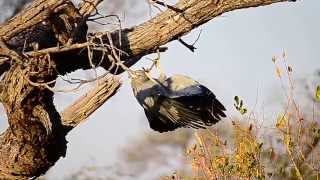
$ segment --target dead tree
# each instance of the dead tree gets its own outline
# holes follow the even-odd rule
[[[5,108],[9,123],[9,128],[0,135],[0,179],[26,179],[44,174],[59,158],[64,157],[67,147],[66,134],[83,121],[112,96],[116,93],[121,84],[118,79],[111,75],[107,75],[98,79],[99,85],[62,112],[57,112],[53,100],[55,81],[58,76],[80,69],[88,69],[100,66],[107,70],[111,74],[118,74],[123,72],[122,63],[129,67],[135,63],[144,56],[155,52],[167,50],[161,47],[171,41],[176,40],[199,26],[224,13],[238,9],[268,5],[281,2],[285,2],[290,0],[181,0],[173,6],[169,6],[159,1],[150,1],[164,6],[168,9],[150,20],[132,28],[118,30],[111,32],[87,33],[87,22],[96,11],[96,7],[103,0],[85,0],[79,7],[75,7],[69,0],[34,0],[28,7],[0,26],[0,71],[2,75],[0,87],[0,99]]]

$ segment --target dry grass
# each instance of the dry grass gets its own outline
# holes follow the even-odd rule
[[[233,120],[231,124],[224,128],[227,132],[221,132],[221,128],[214,129],[196,132],[194,136],[195,143],[186,150],[186,156],[189,160],[189,164],[192,168],[191,173],[176,173],[170,176],[164,177],[164,179],[197,179],[201,180],[216,179],[320,179],[320,150],[319,146],[320,132],[319,116],[316,111],[319,106],[316,97],[308,101],[311,105],[311,109],[306,108],[303,110],[297,101],[292,73],[293,73],[292,67],[288,65],[285,52],[280,58],[274,57],[273,59],[276,75],[279,80],[284,91],[286,102],[283,109],[275,120],[275,124],[267,127],[262,127],[250,120],[250,116],[240,112],[243,115],[242,120]],[[239,100],[237,96],[235,106],[238,111],[242,109],[237,106]]]

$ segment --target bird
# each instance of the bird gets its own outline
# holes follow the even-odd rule
[[[135,96],[138,102],[143,108],[149,123],[150,128],[161,133],[175,130],[178,128],[187,128],[204,129],[220,121],[220,120],[227,115],[223,112],[226,111],[224,106],[208,88],[198,82],[187,76],[178,74],[170,77],[160,76],[162,78],[152,78],[147,70],[143,69],[144,70],[134,70],[131,76],[131,84],[134,96]]]

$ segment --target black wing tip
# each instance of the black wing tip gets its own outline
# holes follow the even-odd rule
[[[166,132],[173,131],[181,126],[177,125],[179,124],[175,124],[171,122],[164,123],[164,122],[160,120],[160,117],[158,117],[153,114],[146,109],[144,110],[147,118],[148,119],[150,128],[157,132],[162,133]]]
[[[213,92],[209,89],[203,85],[200,85],[200,87],[208,97],[209,101],[213,102],[214,107],[215,106],[222,111],[226,111],[226,109],[224,105],[218,100]]]
[[[226,114],[223,112],[227,110],[226,109],[224,106],[219,100],[215,99],[214,98],[213,104],[215,111],[218,115],[222,117],[226,117]]]
[[[151,129],[160,133],[163,133],[173,131],[179,128],[181,127],[174,124],[169,125],[169,124],[160,123],[154,124],[151,123],[149,124]]]
[[[212,104],[222,111],[226,111],[226,109],[224,105],[217,99],[215,98],[213,103],[215,104]]]
[[[223,119],[221,118],[226,118],[227,116],[224,111],[226,111],[226,109],[222,103],[217,99],[213,96],[210,99],[209,97],[209,102],[206,108],[206,112],[202,114],[203,118],[208,120],[204,121],[205,122],[207,126],[211,126],[217,123]]]

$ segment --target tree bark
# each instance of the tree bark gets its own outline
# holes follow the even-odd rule
[[[39,176],[55,163],[61,157],[65,155],[66,147],[65,133],[64,133],[59,113],[56,110],[53,103],[53,93],[45,87],[37,86],[33,83],[51,81],[56,78],[56,74],[49,65],[47,59],[42,56],[37,59],[31,59],[38,64],[23,67],[20,65],[13,65],[6,74],[2,82],[1,93],[1,99],[6,111],[9,123],[9,128],[1,135],[0,142],[0,179],[25,179],[28,177]]]
[[[195,28],[224,13],[238,9],[268,5],[273,3],[284,2],[288,0],[180,0],[173,9],[169,9],[143,24],[127,29],[118,30],[113,32],[87,33],[87,26],[86,22],[101,0],[86,0],[78,10],[69,0],[35,0],[32,4],[0,27],[0,71],[5,74],[0,84],[0,99],[4,106],[8,117],[9,127],[0,137],[0,179],[26,179],[44,174],[61,157],[65,156],[67,142],[65,138],[66,134],[83,121],[111,97],[115,94],[121,84],[117,78],[108,76],[102,79],[97,87],[89,92],[60,114],[56,110],[53,103],[53,89],[57,76],[79,69],[86,69],[101,66],[115,75],[124,71],[119,65],[121,60],[127,67],[132,65],[145,55],[158,51],[160,47],[171,41],[175,40],[186,34]]]

